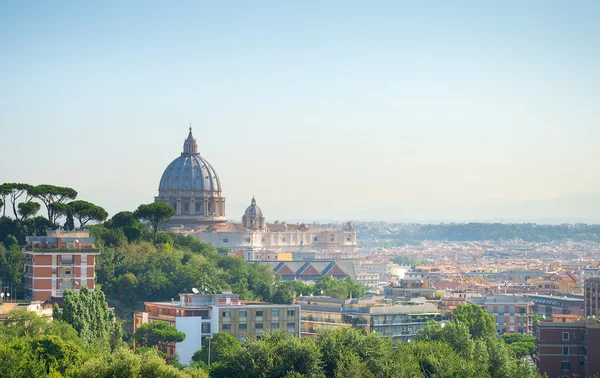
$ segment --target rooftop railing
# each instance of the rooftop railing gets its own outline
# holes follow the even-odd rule
[[[36,247],[28,246],[24,246],[22,250],[24,251],[39,252],[58,252],[85,253],[100,252],[99,248],[89,248],[85,247],[79,248],[64,248],[48,247],[34,246]]]

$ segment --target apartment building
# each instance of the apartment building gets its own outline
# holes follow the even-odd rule
[[[424,297],[428,299],[433,299],[436,295],[436,288],[433,287],[429,279],[424,279],[406,278],[400,280],[398,284],[388,286],[384,287],[384,293],[386,297],[395,298],[407,298]]]
[[[508,333],[517,333],[531,335],[533,323],[532,318],[533,308],[533,304],[530,300],[523,296],[509,295],[497,295],[495,296],[487,296],[479,298],[468,298],[468,303],[478,304],[488,311],[487,312],[494,316],[496,323],[496,330],[498,335],[502,335]]]
[[[145,311],[134,313],[134,331],[146,323],[161,320],[169,323],[187,335],[182,343],[174,343],[166,347],[164,351],[169,358],[177,352],[182,363],[189,363],[194,352],[206,346],[209,337],[218,332],[227,332],[241,341],[247,338],[259,338],[267,331],[282,329],[296,336],[300,336],[300,305],[280,305],[239,300],[239,295],[226,291],[220,294],[202,294],[190,293],[180,294],[180,300],[168,302],[145,302]]]
[[[600,278],[591,278],[584,281],[584,307],[585,309],[584,314],[586,317],[591,316],[598,316],[600,313]]]
[[[550,377],[568,378],[573,377],[590,377],[600,374],[600,323],[594,319],[583,320],[575,315],[554,315],[551,321],[538,321],[536,338],[537,350],[534,360],[540,374],[546,374]]]
[[[539,295],[533,294],[528,294],[527,297],[534,303],[533,310],[535,314],[543,315],[550,318],[556,314],[562,314],[564,315],[569,314],[581,316],[584,316],[584,298],[582,295],[564,296]]]
[[[86,286],[91,290],[95,290],[95,259],[100,250],[94,248],[94,238],[89,236],[89,230],[71,231],[49,230],[46,236],[29,236],[25,239],[27,243],[23,250],[25,257],[24,267],[25,295],[27,299],[45,301],[52,297],[62,297],[65,289],[78,291],[82,286]]]
[[[301,296],[296,303],[300,305],[302,311],[301,326],[301,332],[303,336],[314,336],[320,327],[357,327],[368,333],[375,332],[391,337],[394,343],[411,341],[419,331],[423,330],[427,321],[439,319],[439,312],[435,305],[429,303],[409,304],[395,304],[381,296],[364,297],[359,299],[339,299],[322,296]]]

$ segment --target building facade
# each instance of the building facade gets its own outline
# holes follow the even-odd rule
[[[394,344],[398,342],[410,342],[418,332],[424,329],[427,321],[439,319],[439,312],[435,305],[428,303],[398,305],[385,300],[383,296],[366,297],[357,299],[349,299],[345,300],[321,296],[303,296],[298,298],[297,304],[301,306],[302,312],[301,327],[303,336],[315,336],[319,327],[354,327],[359,328],[368,333],[375,332],[391,338]]]
[[[539,321],[537,327],[536,343],[537,347],[537,352],[534,359],[539,373],[546,374],[550,377],[570,378],[575,377],[590,377],[600,374],[600,323],[594,319],[578,320],[576,316],[570,315],[555,315],[551,321]]]
[[[534,303],[533,310],[535,314],[542,315],[550,318],[554,315],[568,315],[568,314],[580,316],[584,316],[584,300],[583,296],[560,296],[542,295],[528,294],[527,297]]]
[[[487,296],[479,298],[469,298],[468,302],[482,306],[490,314],[494,316],[496,323],[496,327],[497,335],[516,333],[531,335],[533,324],[532,316],[533,312],[533,302],[523,296],[507,295],[498,295],[496,296]]]
[[[600,278],[591,278],[584,281],[584,306],[585,310],[584,314],[586,317],[593,316],[598,316],[600,313]]]
[[[239,295],[227,291],[220,294],[198,294],[192,293],[180,294],[180,300],[168,302],[145,302],[145,311],[134,313],[134,331],[146,323],[161,320],[169,323],[187,335],[183,342],[168,345],[164,351],[169,358],[177,352],[181,362],[188,365],[194,352],[208,345],[208,338],[218,332],[226,332],[241,341],[247,338],[259,338],[267,331],[282,329],[295,336],[300,336],[300,307],[296,305],[279,305],[264,303],[244,301],[239,299]]]
[[[94,248],[94,238],[90,237],[88,230],[77,231],[65,231],[55,230],[47,232],[47,236],[29,236],[25,239],[27,243],[23,250],[25,257],[24,269],[25,289],[25,295],[27,299],[45,301],[53,297],[62,297],[65,289],[77,291],[83,286],[87,286],[91,290],[95,290],[95,259],[99,254],[99,250]]]

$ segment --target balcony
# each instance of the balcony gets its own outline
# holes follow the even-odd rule
[[[60,277],[63,278],[76,278],[76,275],[72,273],[70,274],[61,274]]]
[[[72,266],[76,265],[75,261],[73,260],[61,260],[60,265],[67,266]]]

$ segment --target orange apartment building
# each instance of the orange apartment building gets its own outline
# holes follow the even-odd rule
[[[65,231],[53,230],[47,232],[47,236],[30,236],[26,238],[27,244],[23,249],[25,256],[24,272],[25,284],[25,297],[32,300],[46,301],[52,297],[62,297],[65,289],[78,290],[83,286],[87,286],[91,290],[95,290],[95,259],[99,252],[93,245],[94,240],[87,230],[75,231]]]

